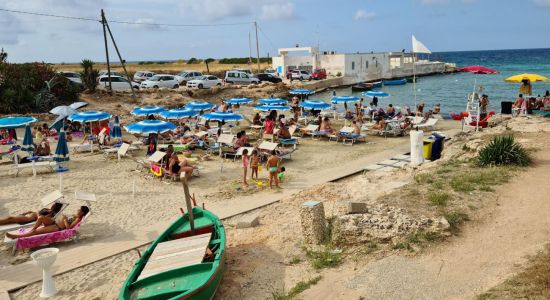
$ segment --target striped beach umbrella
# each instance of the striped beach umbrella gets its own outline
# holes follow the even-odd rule
[[[333,97],[331,100],[331,102],[335,104],[342,103],[355,102],[360,101],[360,98],[355,96],[336,96],[338,97]]]
[[[22,151],[26,151],[30,154],[28,155],[32,155],[34,148],[33,138],[30,126],[28,124],[25,129],[25,133],[22,147],[21,148]]]
[[[185,105],[184,107],[190,109],[199,111],[202,110],[207,110],[212,109],[215,105],[208,102],[200,101],[194,101],[196,102],[191,102]]]
[[[82,123],[100,121],[109,119],[113,116],[112,115],[108,113],[99,111],[89,111],[85,112],[80,112],[76,114],[74,114],[68,117],[68,120]]]
[[[287,100],[280,98],[267,98],[263,99],[259,99],[258,104],[263,105],[284,105],[288,104],[288,100]]]
[[[285,111],[291,110],[290,109],[290,107],[281,105],[263,105],[259,106],[256,106],[252,109],[266,112],[274,110]]]
[[[128,132],[135,134],[164,133],[176,129],[176,125],[170,122],[159,120],[146,120],[137,122],[124,127]]]
[[[65,133],[66,132],[62,129],[59,134],[58,138],[58,142],[55,153],[52,159],[58,163],[62,163],[68,161],[69,161],[69,150],[67,144]]]
[[[362,95],[372,98],[377,97],[379,98],[390,97],[390,94],[388,93],[376,90],[372,90],[372,91],[363,92]]]
[[[177,109],[172,109],[167,111],[161,112],[160,115],[162,118],[170,120],[174,120],[192,117],[198,114],[199,113],[195,110],[190,109],[186,108],[175,108]]]
[[[123,138],[122,137],[122,135],[121,128],[119,120],[119,116],[115,116],[114,121],[113,127],[110,133],[111,137],[119,139]]]
[[[131,112],[131,114],[138,116],[145,116],[159,114],[164,111],[166,111],[165,107],[159,106],[145,106],[143,107],[135,107]]]
[[[330,107],[332,105],[321,100],[305,100],[299,104],[299,106],[308,109],[326,109]]]
[[[208,113],[201,116],[203,118],[210,121],[210,120],[215,121],[237,121],[242,119],[243,118],[241,115],[233,113],[227,112],[211,112],[213,113]]]
[[[248,104],[252,102],[253,100],[249,98],[232,98],[230,99],[224,100],[225,103],[234,105],[237,104]]]
[[[12,117],[0,118],[0,129],[13,129],[17,128],[24,127],[33,123],[37,122],[37,119],[33,117],[28,117],[22,116],[24,117]]]
[[[290,90],[289,93],[295,95],[310,95],[315,93],[315,91],[306,89],[293,89],[295,90]]]

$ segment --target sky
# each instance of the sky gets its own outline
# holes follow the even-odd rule
[[[109,23],[124,60],[130,61],[167,60],[198,58],[248,57],[249,53],[249,33],[254,44],[255,32],[252,22],[257,21],[261,56],[276,55],[278,48],[301,46],[319,46],[323,51],[330,50],[342,53],[357,52],[410,50],[412,33],[434,52],[449,51],[534,48],[550,48],[548,33],[550,26],[550,0],[298,0],[62,0],[1,0],[0,9],[16,10],[96,19],[100,19],[100,9],[105,9],[107,20],[146,23],[208,25],[235,23],[247,23],[227,26],[192,27]],[[80,61],[85,58],[105,62],[102,28],[100,22],[70,20],[0,11],[0,46],[8,52],[10,62],[45,61],[55,63]],[[116,58],[114,50],[110,45],[111,59]],[[253,43],[253,57],[257,49]]]

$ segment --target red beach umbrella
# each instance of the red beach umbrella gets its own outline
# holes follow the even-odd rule
[[[476,66],[469,66],[456,69],[459,71],[468,72],[476,74],[496,74],[499,72],[498,71],[493,69],[481,66]]]

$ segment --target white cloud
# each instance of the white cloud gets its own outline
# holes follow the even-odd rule
[[[217,21],[233,17],[241,17],[248,16],[252,18],[259,15],[260,19],[267,20],[285,20],[295,17],[294,5],[292,1],[288,0],[233,0],[229,1],[225,0],[184,0],[181,6],[185,15],[206,21]]]
[[[139,30],[143,30],[156,31],[165,30],[165,27],[158,25],[159,21],[158,23],[155,19],[149,18],[139,18],[135,20],[126,20],[127,22],[136,23],[141,23],[139,24],[125,24],[126,27],[133,29]]]
[[[262,5],[260,19],[265,20],[287,20],[295,18],[294,4],[290,2],[284,3],[273,3]]]
[[[544,7],[550,7],[550,0],[531,0],[533,3],[539,6]]]
[[[354,15],[354,20],[358,21],[359,20],[371,20],[375,18],[376,17],[376,13],[371,11],[367,11],[362,9],[360,9],[356,11]]]

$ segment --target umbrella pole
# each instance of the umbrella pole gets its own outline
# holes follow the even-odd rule
[[[181,179],[184,191],[185,197],[186,206],[188,211],[188,216],[190,224],[192,235],[194,235],[195,226],[194,225],[194,218],[192,208],[191,199],[188,187],[187,179],[185,175],[183,175],[185,176]]]

